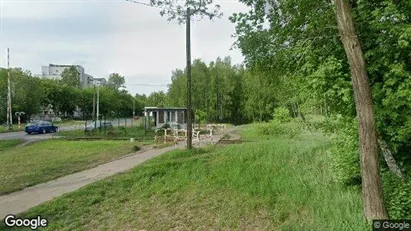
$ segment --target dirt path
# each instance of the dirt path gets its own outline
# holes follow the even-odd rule
[[[17,214],[25,211],[44,202],[48,201],[63,194],[73,191],[96,181],[130,169],[154,157],[158,156],[176,148],[172,146],[160,149],[150,149],[144,152],[128,156],[124,158],[100,165],[94,168],[86,170],[62,177],[40,184],[9,194],[0,197],[0,219],[2,219],[9,214]],[[199,146],[204,146],[217,143],[222,136],[217,135],[213,137],[213,141],[209,138],[202,139]],[[184,142],[180,142],[177,148],[185,148]],[[194,147],[198,146],[197,142],[193,142]]]

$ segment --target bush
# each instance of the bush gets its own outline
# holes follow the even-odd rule
[[[358,129],[358,124],[356,119],[349,119],[338,116],[332,116],[321,124],[320,128],[323,132],[332,136],[332,146],[330,150],[332,153],[332,160],[331,164],[333,171],[334,178],[340,183],[346,186],[361,186],[361,174]],[[382,157],[381,158],[382,180],[386,207],[391,219],[398,219],[411,218],[411,181],[408,179],[400,179],[394,175],[387,169]]]
[[[136,145],[137,146],[133,146],[133,150],[136,151],[136,152],[141,150],[141,147],[140,147]]]
[[[392,174],[388,172],[383,175],[383,183],[386,205],[387,209],[389,213],[390,219],[398,219],[411,218],[411,181],[408,179],[400,179]]]
[[[332,145],[330,149],[332,156],[332,161],[331,165],[334,173],[334,178],[339,182],[347,186],[357,186],[361,185],[360,158],[359,148],[358,127],[356,120],[344,120],[341,118],[332,118],[332,123],[329,119],[323,124],[322,131],[329,134],[334,133],[331,140]]]
[[[273,135],[284,136],[289,138],[293,138],[297,135],[301,133],[301,127],[299,124],[295,123],[282,123],[277,120],[273,120],[267,123],[262,123],[258,128],[259,133],[263,135]]]
[[[275,109],[274,113],[273,117],[274,116],[273,120],[280,122],[290,122],[291,120],[291,118],[289,110],[285,107],[279,107]]]

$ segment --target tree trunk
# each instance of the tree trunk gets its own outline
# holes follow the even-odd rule
[[[397,177],[401,178],[403,177],[402,173],[395,160],[388,146],[384,140],[380,137],[378,137],[378,143],[380,148],[383,153],[384,158],[391,172],[395,174]]]
[[[351,11],[348,0],[335,0],[336,8],[336,15],[338,27],[341,38],[348,60],[350,67],[355,100],[356,110],[359,123],[359,138],[361,162],[362,187],[363,201],[363,208],[365,217],[369,222],[373,219],[384,219],[388,218],[384,204],[382,187],[378,161],[378,148],[372,101],[371,89],[369,85],[368,75],[366,70],[366,66],[358,38],[356,35],[354,24],[351,15]]]

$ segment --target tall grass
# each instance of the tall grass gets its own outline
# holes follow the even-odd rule
[[[263,140],[256,132],[255,126],[246,126],[241,128],[241,133],[249,140],[257,141],[217,148],[186,150],[176,150],[152,160],[126,173],[114,176],[102,181],[94,183],[73,193],[67,194],[53,201],[45,203],[21,215],[26,216],[42,215],[49,218],[49,230],[84,230],[91,229],[124,230],[171,230],[215,229],[238,230],[369,230],[368,225],[362,220],[361,203],[358,192],[343,189],[333,180],[329,165],[330,157],[328,151],[329,143],[325,138],[302,135],[293,139],[265,135]]]

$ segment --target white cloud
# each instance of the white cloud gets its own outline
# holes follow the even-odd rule
[[[148,93],[154,90],[166,90],[166,87],[156,86],[135,86],[135,84],[162,85],[169,83],[172,70],[185,67],[185,26],[167,22],[166,18],[160,16],[158,8],[152,8],[120,0],[93,1],[89,0],[79,1],[42,1],[0,0],[2,5],[0,19],[2,26],[0,33],[0,47],[1,67],[5,64],[5,51],[8,46],[11,50],[11,65],[28,69],[35,73],[40,73],[40,66],[50,63],[71,63],[84,65],[87,73],[97,77],[107,77],[110,72],[117,72],[126,76],[129,91],[133,93],[139,92]],[[222,0],[217,2],[224,14],[223,18],[210,21],[206,18],[192,23],[192,59],[201,58],[207,63],[217,58],[230,55],[234,63],[242,62],[242,57],[240,51],[228,51],[234,41],[230,36],[234,31],[235,25],[228,21],[228,17],[234,12],[242,12],[247,10],[246,6],[233,0]]]

